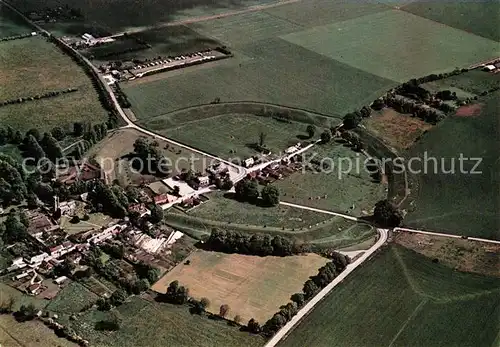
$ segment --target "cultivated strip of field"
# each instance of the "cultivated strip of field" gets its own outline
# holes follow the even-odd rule
[[[451,2],[445,1],[415,1],[402,7],[402,10],[448,25],[452,27],[476,34],[493,40],[500,41],[500,30],[498,30],[498,19],[500,15],[500,3],[497,1],[482,1],[478,2],[472,1],[456,1]]]
[[[402,82],[420,76],[447,71],[456,67],[466,67],[475,62],[498,56],[499,52],[499,46],[497,42],[437,23],[408,13],[395,10],[391,10],[361,17],[346,21],[317,27],[307,30],[282,36],[286,40],[351,66],[387,79]]]
[[[401,346],[422,345],[443,346],[458,345],[462,346],[493,345],[499,327],[497,317],[500,312],[500,304],[497,299],[498,293],[499,279],[458,272],[439,264],[434,263],[429,259],[398,246],[393,246],[385,250],[372,261],[360,268],[356,273],[334,289],[331,293],[279,346],[308,346],[325,347],[333,345],[340,346]],[[464,314],[471,318],[463,321]]]
[[[196,298],[207,297],[211,302],[208,311],[218,314],[220,305],[227,304],[231,307],[230,316],[239,315],[246,321],[253,317],[260,322],[264,322],[279,310],[280,306],[289,301],[291,295],[302,290],[304,282],[311,276],[317,273],[318,269],[327,263],[327,259],[314,254],[299,256],[277,257],[264,257],[212,252],[198,250],[189,257],[190,265],[180,264],[153,285],[153,290],[160,292],[165,292],[170,282],[177,280],[188,287],[192,296]]]

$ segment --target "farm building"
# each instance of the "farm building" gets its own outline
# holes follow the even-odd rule
[[[483,70],[490,72],[496,70],[497,67],[494,65],[491,64],[489,65],[484,66]]]
[[[209,177],[207,176],[201,176],[199,177],[198,178],[198,182],[201,187],[205,187],[209,185],[210,181]]]
[[[252,166],[253,164],[254,166],[254,160],[253,158],[249,158],[245,160],[244,161],[244,166],[247,167],[247,168]]]

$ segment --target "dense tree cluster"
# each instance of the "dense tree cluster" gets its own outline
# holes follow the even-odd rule
[[[189,289],[183,286],[179,285],[179,281],[172,281],[169,285],[165,294],[161,294],[158,298],[162,301],[169,302],[169,303],[181,305],[187,303],[189,299]]]
[[[384,99],[385,104],[390,107],[401,113],[410,113],[416,116],[429,123],[434,124],[445,118],[444,112],[409,98],[404,97],[397,95],[388,94]]]
[[[235,189],[235,196],[237,200],[242,201],[253,203],[257,203],[260,195],[265,206],[275,206],[279,204],[279,200],[280,192],[276,187],[272,185],[267,185],[259,194],[259,189],[258,184],[256,180],[246,178],[236,183],[234,187]]]
[[[213,229],[210,236],[206,242],[206,247],[212,250],[227,253],[234,253],[264,256],[274,255],[275,256],[287,256],[295,254],[299,254],[309,251],[305,245],[297,243],[278,235],[273,237],[267,234],[254,234],[250,235],[234,231],[228,231]]]
[[[121,87],[117,81],[115,84],[114,82],[115,93],[117,100],[121,107],[126,108],[130,108],[131,106],[131,104],[126,94],[122,91]]]
[[[370,116],[371,114],[371,110],[369,107],[365,106],[364,107],[357,111],[352,112],[345,115],[343,119],[343,128],[346,129],[353,129],[357,127],[362,120],[362,119]]]
[[[296,293],[291,296],[291,301],[279,309],[281,310],[274,314],[272,318],[267,321],[262,328],[262,331],[265,336],[271,336],[284,326],[298,311],[301,307],[321,289],[325,287],[344,270],[349,262],[348,257],[336,252],[332,256],[332,260],[318,270],[318,274],[312,277],[304,283],[303,293]]]
[[[103,212],[118,218],[124,218],[127,214],[127,208],[129,204],[127,196],[122,188],[117,185],[109,186],[100,181],[94,181],[92,184],[92,190],[89,191],[88,200],[91,202],[98,212]]]
[[[5,206],[15,202],[22,202],[27,196],[28,192],[25,180],[26,176],[24,171],[20,164],[9,156],[0,153],[0,204]]]
[[[134,143],[134,156],[141,160],[133,160],[131,164],[135,165],[136,169],[144,171],[148,171],[148,173],[161,174],[166,174],[170,172],[170,169],[168,168],[166,159],[160,151],[158,142],[154,141],[148,141],[143,138],[138,138]]]
[[[392,203],[388,200],[382,200],[377,202],[375,206],[374,213],[374,220],[379,224],[386,227],[397,227],[401,225],[403,217],[397,206]]]

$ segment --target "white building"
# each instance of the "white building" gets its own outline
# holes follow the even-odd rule
[[[55,283],[59,285],[66,281],[68,278],[65,276],[61,276],[57,278],[54,280],[54,284]]]
[[[247,167],[247,168],[252,166],[252,164],[253,166],[255,162],[253,158],[249,158],[245,160],[244,161],[244,166]]]

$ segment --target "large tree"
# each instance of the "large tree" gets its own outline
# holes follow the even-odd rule
[[[45,152],[48,158],[53,162],[54,162],[58,159],[63,157],[63,154],[61,146],[60,146],[55,138],[49,133],[45,133],[43,138],[41,141],[41,145]]]
[[[265,205],[270,206],[275,206],[279,204],[279,201],[280,193],[277,187],[273,185],[269,184],[262,190],[261,195],[262,199]]]
[[[343,119],[343,125],[345,129],[353,129],[357,127],[361,121],[361,116],[356,113],[349,113],[345,115]]]
[[[397,206],[390,202],[390,201],[386,199],[380,201],[376,203],[374,211],[374,218],[377,223],[385,227],[396,227],[401,225],[403,217]]]
[[[163,220],[164,212],[163,214],[163,209],[159,206],[155,204],[151,209],[150,221],[155,224],[160,222]]]
[[[313,125],[311,124],[307,126],[306,130],[310,139],[311,138],[314,136],[316,129],[317,128]]]
[[[26,157],[32,158],[37,162],[42,158],[46,156],[45,152],[44,151],[36,139],[34,135],[27,135],[24,142],[25,146],[26,153]]]
[[[236,198],[241,201],[245,201],[254,202],[258,200],[259,194],[258,185],[256,181],[248,179],[244,179],[240,181],[235,185],[235,190]]]

